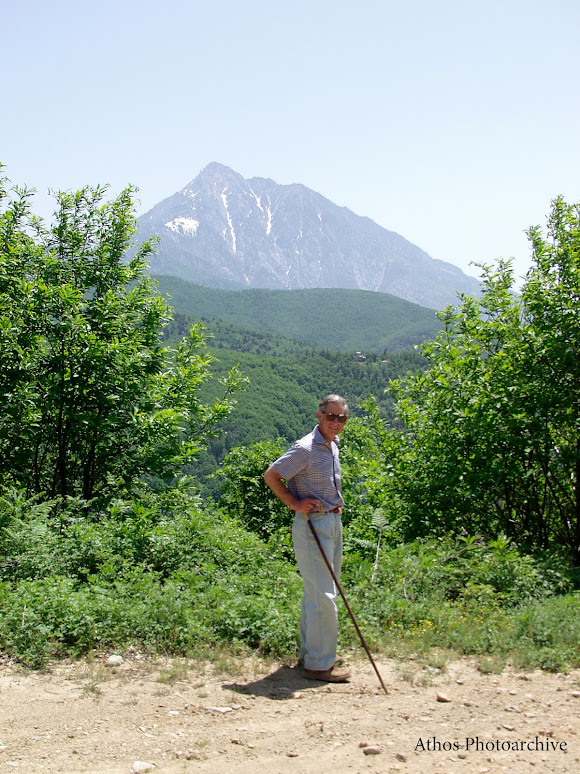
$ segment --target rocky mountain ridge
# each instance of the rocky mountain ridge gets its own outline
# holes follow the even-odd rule
[[[174,275],[203,285],[226,288],[300,289],[305,288],[353,288],[389,293],[429,308],[438,309],[456,301],[458,291],[476,294],[480,283],[451,264],[435,259],[399,235],[332,202],[302,184],[280,185],[266,178],[245,179],[229,168],[213,162],[180,191],[161,202],[139,218],[140,238],[157,235],[160,239],[156,258],[151,268],[153,273]]]

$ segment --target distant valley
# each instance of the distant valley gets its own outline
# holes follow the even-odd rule
[[[212,439],[190,470],[201,483],[206,494],[219,495],[220,483],[213,475],[230,449],[266,439],[284,438],[289,441],[312,429],[319,397],[329,391],[341,393],[349,400],[353,417],[361,412],[361,403],[371,395],[375,396],[382,418],[394,422],[393,399],[388,389],[391,380],[425,367],[425,359],[412,346],[435,335],[442,326],[435,312],[386,294],[367,291],[322,289],[290,291],[254,290],[230,291],[204,287],[173,277],[157,277],[160,290],[177,312],[164,333],[167,343],[176,344],[196,321],[203,324],[209,352],[216,358],[210,369],[218,377],[224,377],[236,364],[249,382],[245,391],[237,394],[235,411],[222,423],[220,435]],[[202,399],[212,403],[224,390],[214,378],[201,387]]]

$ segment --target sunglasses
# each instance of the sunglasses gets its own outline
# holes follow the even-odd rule
[[[336,420],[343,425],[347,421],[348,415],[343,414],[325,413],[323,414],[330,423]]]

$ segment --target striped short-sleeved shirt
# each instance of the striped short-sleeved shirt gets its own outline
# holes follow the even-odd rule
[[[339,460],[338,438],[331,442],[327,442],[317,426],[312,432],[295,442],[287,451],[271,465],[286,480],[289,491],[297,498],[313,497],[319,500],[323,511],[329,511],[344,505],[341,489],[341,472]]]

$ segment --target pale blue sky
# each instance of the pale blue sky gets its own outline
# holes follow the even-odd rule
[[[282,184],[299,182],[414,242],[435,258],[447,260],[474,274],[469,261],[491,262],[513,255],[518,274],[530,264],[525,228],[545,221],[551,199],[562,193],[569,202],[580,202],[580,45],[580,3],[576,0],[488,0],[485,4],[455,0],[360,0],[357,4],[343,0],[221,0],[120,0],[86,4],[77,0],[0,0],[3,111],[0,123],[0,159],[13,183],[38,188],[36,211],[49,216],[48,189],[76,189],[86,184],[109,183],[114,194],[129,183],[139,186],[140,214],[181,188],[212,160],[223,163],[246,177],[268,177]]]

